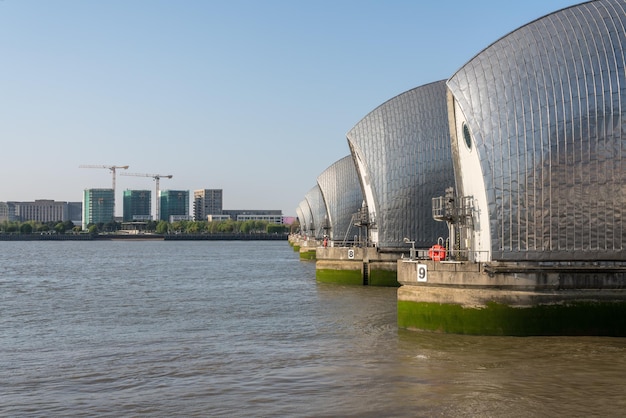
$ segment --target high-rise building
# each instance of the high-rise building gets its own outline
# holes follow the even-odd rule
[[[194,203],[193,205],[194,217],[195,221],[206,220],[208,215],[221,215],[223,206],[222,205],[222,189],[203,189],[194,191]]]
[[[84,189],[83,206],[83,229],[86,229],[88,224],[107,223],[114,221],[114,200],[115,198],[113,189]]]
[[[162,190],[160,193],[160,220],[171,222],[172,217],[189,217],[189,190]]]
[[[124,190],[123,197],[123,221],[126,222],[151,220],[151,190]]]

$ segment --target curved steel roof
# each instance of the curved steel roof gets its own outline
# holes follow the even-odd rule
[[[626,243],[626,71],[626,2],[622,0],[597,0],[564,9],[531,22],[497,41],[464,65],[447,83],[471,133],[484,177],[490,231],[492,258],[508,260],[529,259],[575,260],[588,259],[624,259]]]
[[[445,81],[438,81],[405,92],[384,103],[366,116],[348,132],[347,138],[358,172],[364,196],[376,228],[373,232],[373,240],[379,247],[396,247],[407,246],[403,241],[405,237],[415,241],[416,245],[424,247],[434,244],[440,236],[448,236],[445,223],[433,221],[431,198],[444,194],[447,187],[454,186],[454,180],[447,110]]]
[[[317,238],[322,238],[324,234],[324,227],[327,220],[327,212],[319,185],[316,184],[313,188],[310,189],[304,197],[310,208],[311,217],[311,222],[308,226],[310,231],[312,231],[312,237]]]
[[[355,235],[359,233],[352,225],[352,215],[360,209],[363,201],[363,197],[356,169],[352,157],[349,155],[334,163],[319,176],[317,181],[320,188],[327,212],[329,225],[329,235],[331,240],[347,240],[349,234]]]

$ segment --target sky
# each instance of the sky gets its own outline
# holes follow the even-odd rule
[[[529,22],[580,1],[544,0],[507,1],[343,0],[0,0],[0,201],[32,201],[38,199],[80,202],[85,188],[111,188],[113,178],[109,169],[80,168],[79,165],[130,166],[116,171],[117,215],[121,215],[121,196],[124,189],[148,189],[155,193],[155,183],[151,177],[125,176],[120,173],[172,175],[172,179],[160,179],[161,190],[223,189],[223,209],[279,209],[286,216],[296,216],[296,208],[324,170],[350,153],[345,134],[372,110],[399,94],[428,83],[449,78],[470,59],[493,42]]]

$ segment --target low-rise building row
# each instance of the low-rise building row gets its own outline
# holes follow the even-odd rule
[[[113,188],[92,188],[83,190],[83,202],[66,202],[50,200],[36,200],[32,202],[20,202],[16,201],[0,202],[0,221],[14,221],[21,222],[32,221],[41,222],[70,221],[86,230],[88,224],[108,223],[120,220],[125,223],[142,223],[153,220],[152,192],[148,190],[123,190],[123,219],[115,219],[115,194]],[[194,190],[193,213],[190,213],[190,194],[188,190],[160,190],[157,202],[159,206],[159,219],[167,222],[199,220],[212,221],[232,219],[237,221],[260,220],[272,223],[283,223],[282,210],[223,210],[222,205],[222,189]]]

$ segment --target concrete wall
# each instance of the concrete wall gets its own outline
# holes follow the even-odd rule
[[[435,262],[428,260],[405,260],[398,260],[398,280],[402,285],[419,286],[444,286],[464,288],[481,288],[506,289],[519,291],[540,290],[556,290],[577,289],[596,290],[617,289],[626,291],[626,267],[620,263],[573,263],[542,265],[535,263],[500,263],[496,262],[484,263],[462,262]],[[424,266],[427,270],[427,281],[417,282],[418,266]]]
[[[396,253],[379,253],[375,247],[320,247],[316,249],[316,277],[318,281],[341,284],[384,286],[398,286],[397,277],[397,261],[401,254]]]
[[[626,265],[619,263],[573,263],[542,265],[530,263],[509,263],[435,262],[428,260],[398,260],[398,281],[402,285],[398,290],[398,324],[400,328],[470,334],[501,335],[603,335],[626,336],[626,323],[623,319],[626,314]]]

